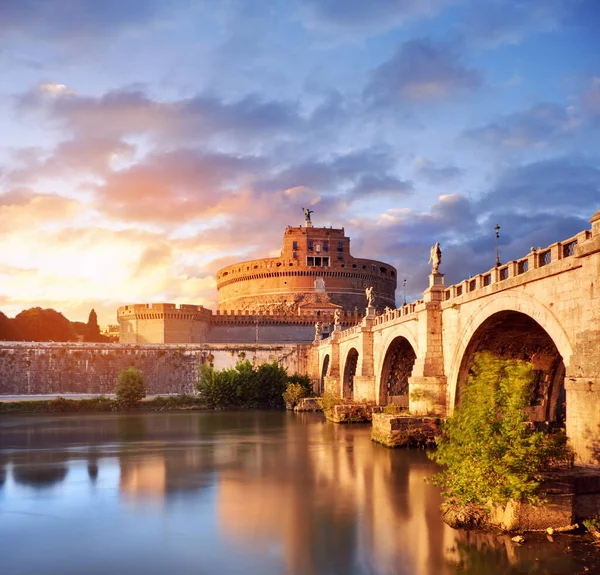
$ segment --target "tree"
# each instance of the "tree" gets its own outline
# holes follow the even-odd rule
[[[202,365],[199,372],[199,377],[196,387],[198,393],[208,406],[215,408],[284,408],[283,394],[289,381],[285,370],[275,362],[271,364],[265,363],[256,367],[248,360],[238,361],[234,369],[215,370],[208,362]]]
[[[62,342],[75,340],[76,338],[73,328],[69,320],[60,313],[52,309],[43,309],[40,307],[35,307],[30,309],[22,311],[14,318],[13,323],[16,333],[17,339],[27,341],[51,341]]]
[[[94,309],[92,309],[89,315],[85,337],[85,342],[97,342],[102,341],[103,338],[100,333],[100,329],[97,320],[97,315]]]
[[[118,377],[117,384],[115,391],[118,403],[125,407],[133,407],[138,403],[146,396],[146,392],[143,374],[135,368],[131,367],[121,371]]]
[[[444,489],[444,495],[452,501],[464,505],[471,503],[484,504],[489,503],[504,504],[510,499],[527,500],[531,503],[541,503],[539,485],[545,471],[555,464],[569,462],[571,458],[564,434],[552,436],[536,430],[529,424],[525,409],[529,404],[533,381],[532,364],[526,361],[501,359],[488,352],[476,354],[470,376],[461,401],[454,414],[446,423],[436,451],[430,457],[444,467],[433,481]]]
[[[0,312],[0,341],[14,341],[17,337],[14,327],[14,320],[6,316],[4,313]]]

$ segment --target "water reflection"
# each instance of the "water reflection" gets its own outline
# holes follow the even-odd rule
[[[423,482],[435,469],[422,451],[388,450],[371,443],[367,426],[333,426],[314,414],[251,413],[194,413],[32,418],[8,418],[0,420],[0,493],[7,512],[0,523],[0,541],[7,543],[7,561],[13,572],[89,573],[89,554],[98,554],[97,529],[102,533],[102,553],[94,564],[98,573],[122,570],[131,557],[130,546],[143,545],[147,552],[137,559],[136,569],[148,573],[235,573],[448,574],[571,573],[585,561],[594,562],[585,549],[563,536],[552,543],[540,537],[519,548],[506,537],[455,532],[440,521],[438,490]],[[65,520],[48,528],[23,522],[22,511],[38,510],[22,488],[46,493],[44,506]],[[42,533],[49,546],[45,554],[56,571],[12,550],[8,542],[34,546]],[[82,535],[70,548],[66,569],[59,542],[77,532]],[[62,483],[69,489],[47,490]]]

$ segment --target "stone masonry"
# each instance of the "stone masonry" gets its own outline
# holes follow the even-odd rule
[[[356,371],[352,378],[353,399],[375,401],[382,405],[389,403],[388,388],[394,387],[392,361],[399,361],[389,350],[398,349],[399,342],[416,357],[408,383],[407,404],[412,415],[450,416],[459,398],[461,386],[465,385],[473,355],[476,351],[489,350],[502,356],[532,360],[537,379],[536,390],[530,410],[530,418],[542,425],[566,424],[567,433],[579,464],[600,464],[600,211],[591,218],[591,229],[582,231],[574,237],[531,252],[518,260],[499,266],[453,286],[445,286],[443,273],[433,273],[421,300],[371,317],[365,316],[359,325],[333,333],[329,338],[313,344],[310,365],[312,377],[323,382],[325,390],[343,395],[351,383],[343,380],[347,361],[356,361]]]

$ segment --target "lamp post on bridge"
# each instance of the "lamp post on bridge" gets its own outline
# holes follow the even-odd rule
[[[403,306],[407,305],[406,304],[406,284],[407,282],[406,277],[403,281]]]
[[[500,227],[497,223],[494,228],[495,232],[495,242],[496,258],[495,267],[499,267],[501,265],[499,257],[499,250],[498,246],[499,234]]]

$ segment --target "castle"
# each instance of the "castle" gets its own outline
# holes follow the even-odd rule
[[[372,288],[373,306],[381,312],[386,308],[395,308],[396,270],[393,266],[376,260],[355,258],[350,254],[350,238],[346,236],[343,228],[313,227],[310,216],[312,210],[305,210],[305,226],[286,227],[280,256],[247,261],[228,266],[217,272],[218,308],[216,312],[197,305],[157,304],[140,304],[121,306],[117,312],[121,343],[306,343],[314,340],[316,322],[324,336],[330,333],[336,314],[341,327],[349,327],[359,322],[366,305],[365,289]]]

